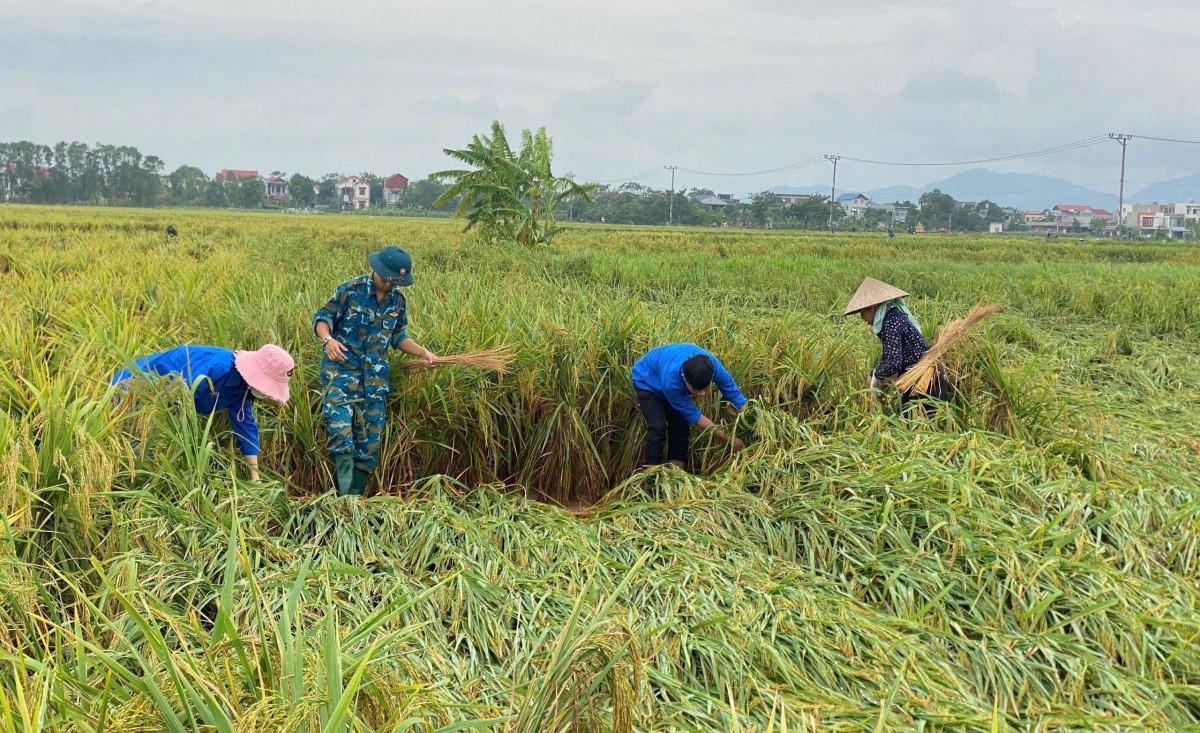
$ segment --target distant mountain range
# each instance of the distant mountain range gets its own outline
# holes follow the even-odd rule
[[[1040,210],[1050,208],[1057,204],[1081,204],[1115,211],[1118,201],[1116,195],[1081,186],[1060,178],[1035,174],[999,173],[977,168],[958,173],[948,178],[932,182],[922,187],[896,186],[867,190],[839,187],[837,193],[862,193],[877,202],[909,201],[917,202],[921,194],[936,188],[960,201],[979,201],[986,199],[1001,205],[1026,210]],[[1200,173],[1150,185],[1135,191],[1127,180],[1125,199],[1127,203],[1174,202],[1200,199]],[[831,187],[827,184],[803,187],[779,186],[770,189],[776,193],[804,193],[828,195]]]

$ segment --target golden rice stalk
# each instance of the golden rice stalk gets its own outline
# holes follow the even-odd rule
[[[507,374],[511,369],[511,363],[514,353],[513,347],[504,345],[465,354],[436,356],[434,360],[436,366],[444,365],[463,366],[484,369]],[[424,360],[409,359],[401,362],[401,366],[408,369],[423,368],[425,364]]]
[[[965,318],[952,321],[940,333],[935,343],[920,360],[894,381],[897,387],[904,392],[911,389],[914,394],[928,394],[942,359],[952,348],[967,338],[970,329],[985,317],[1002,308],[998,304],[976,305]]]

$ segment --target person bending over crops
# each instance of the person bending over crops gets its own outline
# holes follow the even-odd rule
[[[435,365],[435,355],[409,337],[407,327],[406,299],[396,288],[413,285],[412,263],[410,254],[393,245],[367,257],[372,273],[353,278],[339,285],[332,298],[315,313],[313,327],[323,346],[321,377],[323,389],[323,413],[327,423],[328,451],[334,465],[336,488],[339,496],[362,495],[380,454],[380,435],[386,419],[386,396],[390,389],[390,375],[387,351],[391,347],[422,358],[427,368]]]
[[[879,363],[869,375],[868,388],[875,389],[884,380],[901,375],[920,360],[929,349],[915,318],[904,302],[907,293],[883,282],[867,277],[848,303],[844,315],[848,316],[857,313],[869,324],[882,343],[882,355]],[[916,394],[911,388],[901,393],[904,415],[910,414],[913,400],[926,397],[944,400],[946,391],[944,376],[939,368],[927,394]]]
[[[694,344],[678,343],[653,348],[634,365],[631,375],[642,414],[648,429],[644,445],[643,461],[646,466],[661,465],[664,461],[664,442],[666,446],[666,460],[681,468],[687,467],[691,426],[695,425],[702,430],[714,429],[716,437],[739,451],[746,446],[740,439],[719,428],[696,407],[693,398],[705,394],[714,381],[724,398],[740,411],[744,410],[747,402],[729,373],[715,356]]]
[[[255,351],[233,351],[219,347],[199,345],[185,345],[138,359],[128,368],[117,372],[110,381],[111,385],[125,385],[137,375],[182,378],[192,390],[195,409],[201,414],[208,415],[224,408],[228,413],[236,440],[249,465],[250,480],[258,480],[259,433],[253,410],[255,399],[270,399],[284,404],[289,399],[289,379],[295,368],[294,359],[280,346],[268,344]]]

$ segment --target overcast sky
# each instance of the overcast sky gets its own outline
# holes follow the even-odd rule
[[[75,141],[130,144],[166,159],[168,170],[188,162],[211,173],[223,167],[307,173],[401,172],[413,179],[450,165],[440,150],[464,145],[498,118],[515,138],[520,128],[545,126],[555,141],[557,170],[597,179],[625,178],[671,164],[715,173],[767,170],[828,153],[892,161],[967,160],[1033,150],[1116,131],[1199,140],[1200,1],[1194,0],[928,0],[811,2],[807,0],[608,0],[588,3],[521,0],[311,2],[307,0],[0,0],[0,140]],[[1070,153],[985,166],[994,170],[1046,173],[1089,184],[1116,181],[1120,147],[1112,142]],[[1136,141],[1130,145],[1127,180],[1155,181],[1200,171],[1200,147]],[[831,167],[823,160],[818,166],[774,175],[726,178],[679,173],[678,187],[702,185],[739,194],[772,186],[826,183]],[[892,168],[842,161],[838,189],[928,183],[960,168]],[[642,182],[666,189],[671,178],[661,173]]]

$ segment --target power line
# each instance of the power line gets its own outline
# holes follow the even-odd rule
[[[1133,134],[1129,136],[1133,138],[1147,140],[1186,144],[1196,144],[1200,145],[1200,140],[1191,140],[1168,138],[1149,136]]]
[[[836,156],[840,159],[873,165],[912,167],[949,167],[1011,161],[1056,154],[1092,147],[1113,139],[1121,142],[1123,147],[1129,139],[1137,139],[1184,144],[1200,144],[1200,140],[1191,140],[1132,134],[1108,135],[1094,136],[1037,150],[987,158],[956,161],[889,161],[859,158],[850,156]],[[818,156],[801,161],[768,169],[744,172],[707,171],[679,166],[654,168],[632,176],[606,179],[598,179],[580,175],[581,180],[602,184],[632,182],[648,179],[662,174],[669,170],[676,170],[694,175],[728,177],[763,176],[793,171],[816,165],[830,158],[826,156]],[[1002,192],[987,195],[1002,195],[1007,192]]]
[[[1008,161],[1054,154],[1093,146],[1101,144],[1108,139],[1107,135],[1101,135],[1044,149],[990,158],[960,161],[934,162],[903,162],[862,159],[843,155],[844,159],[861,163],[892,166],[956,166]]]
[[[579,176],[580,179],[594,183],[598,183],[602,184],[630,182],[651,178],[664,173],[665,169],[660,167],[631,176],[608,179],[598,179],[586,176]]]
[[[1012,195],[1028,193],[1054,191],[1093,187],[1091,186],[1108,185],[1119,181],[1109,181],[1081,184],[1075,184],[1064,186],[1047,188],[997,192],[981,193],[963,193],[957,195],[964,196],[981,197],[1005,195]]]
[[[723,176],[752,176],[765,175],[786,172],[799,169],[817,164],[825,158],[822,156],[818,156],[807,160],[771,169],[758,171],[733,173],[729,172],[717,172],[696,170],[679,166],[679,170],[696,175]]]
[[[1149,182],[1139,181],[1127,181],[1130,183],[1146,186],[1157,186],[1172,187],[1194,189],[1200,189],[1200,182],[1187,184],[1175,183],[1171,183],[1164,181]]]

